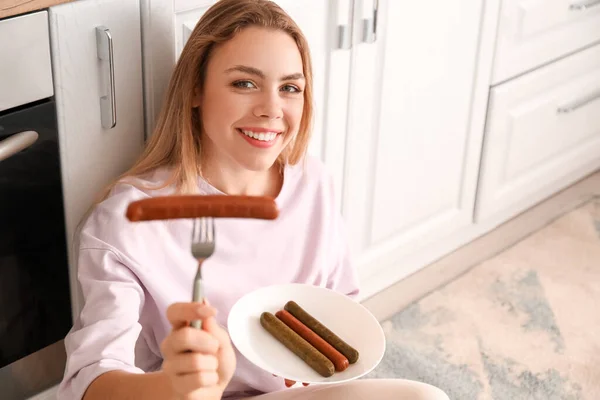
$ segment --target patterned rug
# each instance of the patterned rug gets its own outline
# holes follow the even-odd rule
[[[523,399],[546,400],[600,400],[600,199],[595,199],[583,206],[566,214],[529,237],[476,267],[450,283],[409,306],[382,324],[387,336],[388,346],[383,361],[367,378],[407,378],[426,382],[440,387],[454,400],[516,400]]]

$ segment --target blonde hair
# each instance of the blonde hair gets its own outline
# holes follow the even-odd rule
[[[304,107],[298,133],[278,158],[280,165],[297,164],[306,154],[311,132],[313,111],[312,98],[312,65],[307,40],[298,26],[277,4],[269,0],[220,0],[206,11],[195,27],[182,51],[171,77],[164,102],[153,133],[144,150],[132,167],[113,182],[105,191],[101,198],[106,197],[114,185],[125,177],[140,176],[161,167],[169,167],[173,171],[170,179],[154,189],[159,189],[174,183],[178,193],[193,193],[197,191],[200,168],[201,121],[198,112],[193,111],[193,100],[196,88],[202,90],[207,65],[212,53],[217,46],[229,40],[246,27],[255,26],[284,31],[294,39],[301,55],[306,82],[304,93]]]

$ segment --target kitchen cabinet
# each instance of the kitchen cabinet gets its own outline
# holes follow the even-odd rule
[[[600,2],[593,0],[549,3],[519,0],[502,0],[499,20],[490,95],[476,204],[475,223],[479,225],[494,221],[506,221],[600,168],[600,59]]]
[[[49,19],[55,94],[56,101],[65,202],[67,235],[69,248],[73,249],[75,235],[77,227],[104,187],[129,167],[140,153],[144,143],[144,134],[140,16],[139,2],[132,0],[95,0],[66,3],[49,9]],[[73,315],[78,316],[82,303],[76,279],[75,253],[71,252],[70,257]]]
[[[354,23],[357,28],[352,56],[343,195],[343,209],[349,230],[350,240],[363,280],[383,270],[426,243],[432,243],[472,223],[482,130],[470,130],[475,94],[488,89],[476,85],[483,5],[483,1],[466,1],[402,2],[391,0],[365,0],[356,2]],[[375,11],[378,18],[376,25],[363,22],[372,20]]]
[[[477,220],[495,219],[499,215],[505,220],[559,191],[600,167],[600,45],[596,45],[493,88],[491,92],[485,143],[481,168],[481,180],[477,205]]]

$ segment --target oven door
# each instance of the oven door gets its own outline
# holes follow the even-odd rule
[[[65,352],[62,340],[72,325],[64,210],[58,135],[56,121],[56,108],[53,100],[43,100],[0,113],[0,385],[3,399],[23,399],[54,385],[62,378],[65,364]]]

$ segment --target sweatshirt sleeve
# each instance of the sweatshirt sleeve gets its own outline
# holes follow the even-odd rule
[[[142,327],[138,321],[144,301],[144,291],[138,280],[131,270],[124,265],[115,251],[109,248],[83,248],[79,251],[78,264],[79,269],[78,277],[85,300],[85,304],[77,320],[65,339],[67,362],[63,380],[59,387],[58,400],[81,399],[91,382],[103,373],[113,370],[121,370],[133,373],[144,373],[140,368],[135,367],[135,346]]]

